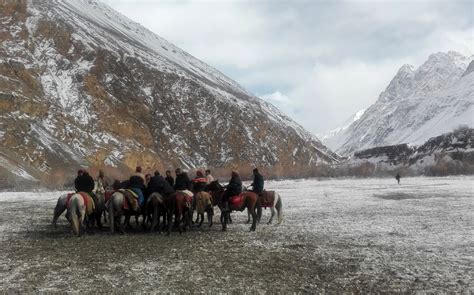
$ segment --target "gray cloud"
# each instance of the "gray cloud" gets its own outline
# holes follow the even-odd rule
[[[474,54],[473,21],[473,4],[469,1],[258,1],[110,1],[104,1],[114,8],[236,80],[252,92],[272,102],[311,131],[317,133],[335,127],[355,112],[372,104],[402,64],[407,63],[419,65],[432,53],[439,51],[457,50],[465,54]]]

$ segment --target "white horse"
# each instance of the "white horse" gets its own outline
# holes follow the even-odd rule
[[[84,199],[80,194],[76,193],[71,196],[69,203],[70,201],[70,207],[69,205],[67,216],[69,216],[73,232],[79,237],[82,231],[84,219],[86,218],[86,207],[84,201]]]
[[[101,224],[100,220],[102,212],[104,212],[104,218],[106,222],[105,209],[105,196],[103,190],[98,189],[97,181],[95,181],[94,193],[99,204],[95,204],[94,216],[95,220],[100,228]],[[67,198],[68,194],[66,193],[59,197],[55,208],[53,217],[52,224],[57,229],[57,221],[61,215],[67,208]],[[68,214],[65,215],[70,223],[70,218]]]
[[[280,195],[274,191],[265,191],[266,194],[270,194],[271,195],[270,199],[273,201],[269,204],[262,204],[265,205],[269,205],[268,207],[270,208],[271,212],[271,217],[267,224],[271,224],[275,215],[275,210],[276,208],[278,221],[277,224],[280,224],[282,221],[282,200]],[[259,223],[262,215],[262,206],[261,201],[262,197],[259,196],[259,204],[257,207],[257,214]],[[250,213],[248,213],[248,221],[246,222],[250,222]]]
[[[122,233],[124,233],[123,225],[121,221],[122,216],[125,216],[125,223],[129,225],[130,216],[135,216],[136,222],[138,227],[138,219],[141,212],[139,211],[124,210],[124,203],[126,197],[122,191],[115,191],[112,195],[109,201],[107,202],[106,207],[109,213],[109,222],[111,231],[113,234],[116,228]]]

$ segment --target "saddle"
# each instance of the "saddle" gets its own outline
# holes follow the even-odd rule
[[[185,199],[185,203],[186,207],[191,208],[192,208],[193,198],[193,194],[189,190],[186,190],[182,191],[177,191],[177,193],[181,194]]]
[[[274,205],[275,195],[274,191],[263,191],[263,192],[259,194],[259,199],[261,203],[262,207],[264,207],[266,210],[267,207],[272,208]]]
[[[241,208],[243,206],[244,202],[244,193],[241,193],[241,194],[234,196],[233,195],[230,199],[230,206],[233,208]]]
[[[95,204],[93,199],[88,193],[84,192],[76,192],[79,194],[80,194],[83,199],[86,209],[86,213],[87,215],[91,215],[95,209]],[[66,205],[67,203],[67,208],[70,209],[71,203],[71,197],[76,193],[74,193],[71,193],[67,194],[67,200]]]
[[[138,196],[133,190],[127,189],[119,189],[118,191],[122,193],[123,194],[125,198],[124,197],[123,209],[127,210],[138,211],[140,209],[138,201]]]

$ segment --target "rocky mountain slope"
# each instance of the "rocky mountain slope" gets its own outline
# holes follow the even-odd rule
[[[382,146],[401,144],[422,144],[430,138],[453,130],[461,125],[474,126],[474,75],[473,70],[474,64],[468,65],[474,57],[466,57],[454,52],[432,54],[426,62],[417,69],[409,65],[403,65],[385,90],[371,107],[367,109],[361,117],[343,130],[325,138],[325,143],[331,148],[341,155],[348,155],[359,150]]]
[[[392,173],[398,171],[404,171],[405,174],[420,175],[420,174],[433,175],[470,174],[474,173],[474,129],[466,128],[460,128],[455,131],[431,138],[424,143],[418,146],[409,146],[406,144],[378,147],[368,149],[355,152],[352,157],[340,163],[340,166],[345,168],[364,167],[366,171],[372,174],[379,175],[387,172]]]
[[[80,166],[110,166],[119,169],[127,169],[138,164],[150,169],[178,166],[189,168],[206,166],[217,167],[238,167],[257,165],[286,167],[336,162],[338,158],[315,137],[271,105],[253,96],[231,79],[98,1],[88,0],[54,1],[37,0],[33,1],[2,1],[0,5],[0,175],[13,174],[24,179],[39,180],[73,170]]]

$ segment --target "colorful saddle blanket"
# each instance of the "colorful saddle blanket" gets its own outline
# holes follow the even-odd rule
[[[121,192],[124,196],[125,197],[124,199],[123,208],[126,210],[139,211],[139,207],[138,196],[133,190],[127,189],[121,189],[117,191]]]
[[[241,193],[241,194],[234,196],[233,195],[230,199],[230,206],[233,208],[241,208],[244,204],[244,199],[245,201],[244,194],[245,193]]]
[[[95,204],[92,198],[88,193],[84,192],[78,192],[82,197],[83,198],[86,209],[86,214],[89,215],[95,210]],[[71,203],[71,197],[76,193],[69,193],[67,196],[67,200],[66,205],[67,203],[67,208],[70,209]]]

